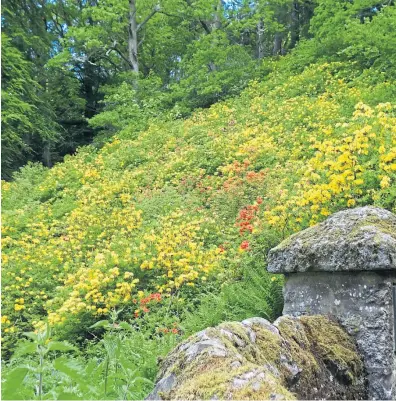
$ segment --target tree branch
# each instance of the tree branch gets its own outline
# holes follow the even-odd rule
[[[158,13],[171,17],[179,18],[180,19],[184,19],[184,17],[180,15],[170,13],[160,10],[156,12],[158,12]]]
[[[106,53],[107,54],[108,54],[112,51],[115,51],[131,68],[132,66],[132,65],[128,59],[128,58],[124,56],[124,55],[120,50],[115,47],[110,48]]]
[[[207,33],[208,34],[212,33],[211,32],[210,28],[209,27],[206,23],[206,22],[200,19],[199,20],[199,21],[202,26]]]
[[[137,32],[139,32],[145,25],[156,13],[160,11],[160,6],[158,5],[156,6],[155,6],[149,15],[139,24],[138,24],[137,28]]]

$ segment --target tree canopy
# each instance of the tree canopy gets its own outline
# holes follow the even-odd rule
[[[356,0],[350,1],[308,0],[90,0],[5,0],[2,19],[3,35],[3,150],[2,177],[10,179],[13,171],[29,161],[40,161],[49,167],[82,145],[94,142],[99,146],[116,132],[127,129],[138,134],[152,118],[171,119],[188,116],[195,108],[205,108],[222,99],[236,95],[253,79],[265,76],[271,70],[270,61],[293,52],[299,42],[300,68],[322,57],[337,60],[354,60],[364,69],[376,64],[387,74],[394,74],[395,20],[392,1]]]

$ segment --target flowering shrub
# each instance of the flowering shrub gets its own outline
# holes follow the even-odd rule
[[[373,203],[395,211],[396,151],[396,105],[392,85],[373,72],[369,85],[355,74],[350,64],[332,63],[311,66],[296,77],[275,72],[264,83],[253,82],[242,96],[197,112],[189,119],[153,124],[138,137],[125,131],[101,149],[86,147],[48,171],[33,165],[25,167],[14,182],[2,184],[3,208],[2,336],[4,350],[10,350],[21,332],[41,327],[47,319],[60,337],[68,324],[86,333],[90,324],[107,316],[113,309],[122,310],[125,318],[146,324],[156,318],[155,329],[180,330],[163,324],[164,313],[173,313],[169,321],[181,320],[183,305],[194,307],[197,294],[226,285],[240,274],[240,264],[255,257],[265,264],[265,255],[269,248],[284,237],[319,221],[340,209]]]
[[[219,247],[215,247],[205,250],[204,245],[204,238],[201,227],[204,222],[203,220],[193,220],[189,222],[185,222],[185,216],[180,212],[176,212],[162,220],[160,235],[155,235],[154,232],[146,235],[140,247],[144,249],[150,249],[149,255],[153,256],[147,257],[141,262],[141,270],[152,270],[156,272],[156,280],[157,284],[156,289],[161,293],[165,291],[170,293],[184,284],[188,286],[195,286],[196,281],[206,281],[209,275],[214,271],[218,270],[220,260],[224,258],[224,254]]]

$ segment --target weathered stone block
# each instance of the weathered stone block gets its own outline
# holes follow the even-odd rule
[[[392,288],[396,281],[396,216],[387,210],[371,207],[364,207],[335,213],[324,222],[292,236],[270,251],[268,258],[268,271],[275,273],[284,273],[286,277],[284,292],[284,314],[294,316],[322,314],[337,319],[346,330],[355,338],[367,370],[369,398],[388,400],[396,398],[396,364],[394,344],[394,310],[392,300]]]
[[[232,322],[224,323],[214,328],[209,328],[191,337],[172,351],[163,362],[155,388],[147,399],[152,400],[184,399],[189,400],[204,399],[283,400],[306,399],[366,399],[365,376],[363,365],[353,340],[337,323],[320,316],[298,318],[282,317],[273,324],[261,318],[248,319],[241,322]]]
[[[343,211],[336,213],[323,222],[291,236],[269,252],[268,259],[268,271],[275,273],[286,273],[312,271],[343,271],[396,270],[396,216],[387,210],[374,207],[363,207]]]

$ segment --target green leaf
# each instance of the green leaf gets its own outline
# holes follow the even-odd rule
[[[134,330],[134,329],[131,325],[126,322],[120,322],[119,326],[123,329],[128,331],[133,332]]]
[[[16,350],[13,356],[13,359],[27,354],[33,354],[37,352],[37,346],[35,343],[31,342],[26,342],[21,344],[20,344]]]
[[[32,332],[24,332],[23,335],[33,340],[33,341],[37,341],[38,339],[38,335],[36,333]]]
[[[49,351],[74,351],[77,349],[74,346],[64,341],[65,342],[55,341],[50,341],[47,346]]]
[[[109,321],[107,320],[102,320],[97,322],[91,326],[89,327],[91,328],[95,328],[102,327],[106,328],[110,326]]]
[[[95,360],[89,360],[85,367],[85,373],[89,376],[91,376],[94,371],[94,369],[98,366]]]
[[[2,384],[2,399],[11,400],[21,399],[20,392],[20,388],[28,372],[28,368],[24,367],[16,367],[6,374],[4,380]]]
[[[54,360],[54,368],[59,371],[63,373],[73,380],[74,380],[78,383],[82,383],[84,381],[83,377],[83,371],[82,367],[80,363],[74,359],[68,359],[65,355]]]
[[[68,392],[63,392],[59,394],[56,399],[59,400],[80,400],[84,398],[80,397],[74,393]]]
[[[136,377],[136,380],[135,378],[134,383],[140,382],[141,383],[145,383],[150,385],[154,385],[154,382],[150,380],[147,378],[140,376],[141,377]]]

